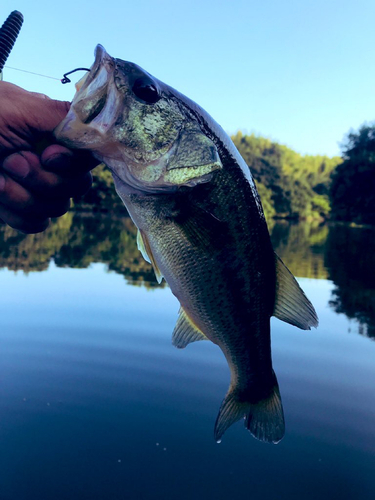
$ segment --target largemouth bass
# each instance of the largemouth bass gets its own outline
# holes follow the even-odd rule
[[[111,170],[117,191],[138,229],[138,245],[145,259],[152,264],[159,282],[163,276],[182,306],[173,335],[173,344],[181,349],[195,341],[207,339],[218,345],[226,357],[231,373],[231,382],[218,414],[214,432],[218,442],[229,426],[244,417],[245,425],[258,440],[276,443],[282,439],[285,427],[282,403],[271,357],[270,319],[272,315],[302,329],[309,329],[318,324],[316,313],[293,276],[273,251],[258,193],[248,167],[225,132],[203,109],[183,95],[155,78],[135,64],[111,57],[98,44],[94,63],[89,73],[80,81],[68,115],[55,131],[57,140],[70,147],[88,149]]]

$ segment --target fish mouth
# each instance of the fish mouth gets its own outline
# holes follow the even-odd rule
[[[88,73],[76,83],[76,93],[71,104],[70,110],[65,118],[58,126],[55,130],[54,134],[58,141],[71,146],[80,147],[85,147],[85,145],[77,144],[78,129],[81,129],[83,124],[89,126],[92,132],[105,133],[113,123],[111,118],[115,115],[114,110],[117,106],[117,100],[113,91],[115,86],[110,84],[114,81],[114,74],[116,65],[114,59],[106,51],[102,45],[98,44],[95,49],[95,59]]]
[[[78,93],[82,90],[83,93],[97,77],[100,70],[105,65],[109,70],[112,66],[114,69],[114,61],[112,57],[108,54],[102,45],[98,44],[94,51],[95,60],[90,69],[75,85],[77,92],[74,98],[73,102],[79,97]]]
[[[79,119],[86,124],[92,122],[103,110],[107,100],[108,94],[108,87],[111,75],[114,73],[115,67],[114,59],[107,53],[102,45],[98,44],[95,49],[95,60],[90,70],[76,85],[77,92],[72,102],[72,106]]]

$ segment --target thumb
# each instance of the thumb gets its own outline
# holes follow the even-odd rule
[[[62,101],[51,99],[46,96],[39,94],[37,98],[32,101],[35,107],[34,112],[30,115],[33,117],[31,121],[29,119],[29,125],[32,130],[39,132],[52,132],[65,117],[70,107],[70,103],[66,101]]]

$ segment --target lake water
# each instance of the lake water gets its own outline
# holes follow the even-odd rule
[[[240,421],[229,429],[219,445],[213,439],[214,422],[229,382],[229,370],[220,349],[208,342],[198,342],[178,351],[170,343],[179,305],[167,287],[156,287],[151,270],[138,255],[131,221],[68,215],[42,234],[27,237],[8,228],[0,227],[0,283],[0,500],[48,500],[255,499],[371,499],[375,498],[375,276],[375,230],[363,228],[277,224],[270,229],[275,248],[296,276],[318,311],[320,327],[307,333],[272,318],[272,352],[285,411],[286,437],[276,446],[255,441]]]

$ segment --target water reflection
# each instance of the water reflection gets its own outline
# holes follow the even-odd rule
[[[343,313],[350,319],[358,321],[359,325],[358,332],[371,338],[375,338],[375,228],[353,227],[346,225],[319,225],[278,223],[271,226],[271,237],[275,249],[296,276],[317,279],[327,279],[332,280],[335,286],[329,303],[336,313]]]
[[[275,224],[271,229],[273,242],[279,254],[298,276],[308,278],[301,284],[319,312],[320,329],[305,333],[273,319],[273,360],[280,384],[287,421],[286,438],[276,447],[266,447],[246,435],[239,423],[219,446],[211,439],[213,419],[228,383],[228,372],[221,351],[210,342],[193,343],[183,354],[171,346],[171,333],[177,317],[178,303],[168,289],[147,290],[142,286],[127,286],[121,275],[104,271],[110,266],[134,284],[154,279],[152,271],[138,256],[133,228],[128,220],[82,217],[71,213],[43,234],[27,237],[4,227],[0,228],[0,265],[30,273],[2,271],[0,350],[0,499],[14,500],[36,498],[57,500],[150,499],[158,498],[188,500],[193,498],[238,499],[251,495],[252,500],[330,498],[372,500],[375,486],[374,377],[375,344],[358,335],[347,335],[348,320],[334,304],[327,308],[328,301],[337,301],[342,312],[363,323],[363,333],[374,324],[370,298],[373,285],[373,230],[333,226]],[[90,266],[84,270],[64,268],[73,264],[76,268]],[[48,272],[31,272],[48,267]],[[198,464],[205,463],[204,475]]]
[[[296,277],[301,277],[317,279],[327,279],[327,271],[324,261],[325,245],[329,229],[328,225],[314,224],[293,224],[286,222],[276,222],[269,228],[274,249],[293,273]]]
[[[272,242],[276,251],[296,277],[304,278],[332,280],[335,285],[330,302],[331,307],[338,313],[343,313],[349,318],[360,322],[358,332],[375,339],[375,228],[359,228],[342,225],[296,224],[281,221],[273,222],[269,226]],[[123,275],[128,283],[145,286],[149,288],[158,287],[152,268],[141,256],[137,248],[136,239],[136,231],[129,217],[118,218],[98,215],[90,216],[71,212],[54,222],[44,233],[33,235],[24,235],[4,225],[0,227],[0,267],[16,271],[21,270],[26,272],[46,270],[52,260],[59,267],[86,268],[93,263],[105,263],[109,269]]]
[[[325,264],[329,273],[329,277],[335,285],[330,303],[337,313],[344,313],[348,318],[357,320],[360,325],[359,332],[375,340],[375,228],[354,228],[339,225],[330,228],[326,243]]]
[[[0,227],[0,267],[5,267],[11,270],[28,272],[33,271],[42,271],[48,268],[51,259],[58,267],[87,268],[90,264],[99,262],[107,264],[108,269],[123,275],[132,284],[142,284],[148,287],[157,286],[151,266],[142,258],[137,248],[136,239],[136,232],[134,226],[129,218],[104,217],[99,215],[89,216],[75,214],[71,212],[62,217],[52,224],[45,232],[34,235],[26,235],[18,232],[4,225]]]

